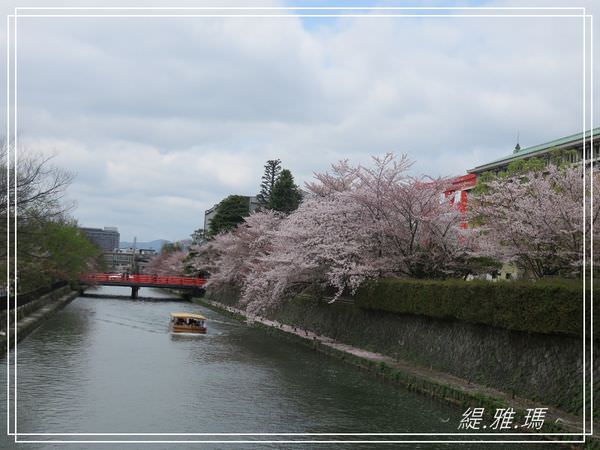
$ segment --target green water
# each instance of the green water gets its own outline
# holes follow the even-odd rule
[[[141,299],[111,298],[109,294],[127,294],[126,288],[102,288],[95,292],[108,297],[79,297],[53,316],[17,345],[17,428],[20,440],[286,440],[409,439],[401,436],[177,436],[70,436],[66,435],[36,436],[28,433],[456,433],[463,410],[384,382],[367,373],[304,347],[278,339],[195,304],[169,299],[167,294],[147,289],[140,290]],[[15,444],[12,437],[2,436],[0,448],[116,448],[373,448],[375,444],[307,444],[216,443],[108,444]],[[204,336],[172,335],[167,328],[171,311],[200,312],[209,318],[209,333]],[[409,443],[403,448],[482,448],[483,444],[427,444]],[[11,369],[11,419],[14,415],[13,373]],[[6,411],[6,388],[1,390],[0,401]],[[0,369],[6,384],[6,359]],[[401,445],[383,444],[387,448]],[[14,363],[14,350],[9,358]],[[518,448],[513,444],[502,448]],[[436,437],[420,436],[426,440]]]

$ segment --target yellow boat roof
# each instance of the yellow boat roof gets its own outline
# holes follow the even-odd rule
[[[171,312],[171,317],[176,318],[190,318],[200,320],[207,320],[207,318],[199,314],[190,313],[178,312],[173,312],[172,314]]]

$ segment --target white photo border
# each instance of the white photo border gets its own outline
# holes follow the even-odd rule
[[[584,146],[583,161],[584,183],[583,217],[584,222],[583,321],[583,428],[581,433],[17,433],[17,311],[15,306],[14,331],[14,431],[10,431],[10,380],[10,344],[11,340],[10,319],[7,313],[7,434],[13,436],[16,443],[226,443],[234,444],[271,443],[473,443],[585,443],[585,437],[593,434],[593,302],[593,223],[590,219],[590,284],[591,288],[590,309],[590,344],[587,350],[586,271],[586,206],[585,191],[586,149],[587,97],[586,87],[589,80],[590,179],[590,185],[593,190],[593,15],[587,14],[584,7],[425,7],[311,6],[266,6],[207,6],[203,7],[14,7],[14,14],[7,15],[7,79],[6,83],[7,95],[6,141],[7,149],[7,205],[10,205],[10,140],[12,127],[14,173],[16,173],[18,156],[17,95],[17,18],[34,17],[93,17],[97,18],[136,17],[177,17],[222,18],[228,17],[297,18],[342,17],[361,18],[419,17],[452,18],[506,17],[581,17],[583,25],[583,121],[582,139]],[[472,440],[263,440],[20,440],[19,436],[383,436],[473,436]],[[183,11],[263,11],[261,14],[206,13],[202,14],[87,14],[29,13],[29,11]],[[529,436],[580,436],[582,439],[556,440],[478,440],[479,436]],[[17,184],[14,176],[14,246],[12,251],[14,267],[14,287],[17,283]],[[11,226],[9,213],[7,219],[7,311],[10,311],[10,265],[11,259],[10,238]],[[394,13],[382,14],[354,13],[355,11],[431,11],[435,14],[404,14]],[[488,11],[543,11],[560,11],[556,14],[489,14]],[[319,11],[311,14],[265,14],[264,11]],[[484,11],[476,14],[439,14],[440,11],[461,11],[465,10]],[[589,356],[590,385],[586,387],[586,364]],[[321,11],[354,11],[346,14],[323,14]],[[588,81],[586,66],[589,51],[590,60]],[[586,416],[586,407],[589,402],[589,431]],[[11,61],[13,68],[13,88],[11,97]],[[589,205],[590,218],[593,210],[593,195]],[[14,294],[14,305],[18,305],[16,288]],[[580,14],[568,14],[563,11],[576,11]],[[589,21],[589,38],[585,27]],[[587,389],[591,390],[588,403]],[[13,39],[11,60],[11,34]],[[589,39],[589,50],[585,45]],[[14,106],[11,111],[11,98]]]

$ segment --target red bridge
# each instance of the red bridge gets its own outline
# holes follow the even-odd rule
[[[119,286],[131,287],[132,291],[131,298],[137,298],[139,287],[171,288],[176,289],[202,289],[206,281],[204,278],[199,278],[175,276],[141,275],[115,274],[94,273],[86,274],[81,277],[81,281],[86,284],[94,285]]]

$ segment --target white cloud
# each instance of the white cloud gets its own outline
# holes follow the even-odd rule
[[[258,189],[265,160],[279,157],[301,183],[342,157],[367,163],[371,154],[406,151],[416,162],[413,171],[435,175],[457,175],[472,167],[511,152],[518,130],[522,145],[534,145],[581,129],[581,19],[462,19],[458,18],[386,19],[372,18],[304,21],[297,19],[28,19],[19,22],[19,126],[23,144],[35,150],[57,152],[55,162],[79,174],[68,195],[80,204],[75,214],[85,225],[119,225],[124,239],[184,238],[203,223],[203,211],[228,194],[254,194]]]

